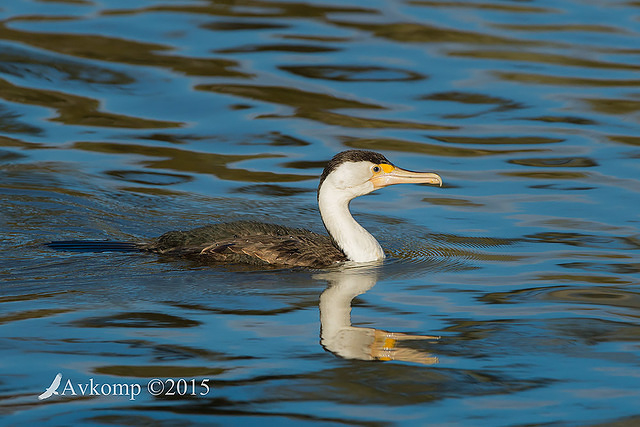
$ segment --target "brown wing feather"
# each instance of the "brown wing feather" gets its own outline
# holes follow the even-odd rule
[[[259,260],[267,264],[284,266],[325,267],[346,260],[346,256],[328,241],[310,239],[305,236],[270,236],[259,235],[255,236],[245,236],[241,238],[225,240],[202,249],[199,255],[203,257],[209,257],[215,260],[234,261],[234,255],[242,255]]]
[[[319,234],[306,230],[248,221],[238,221],[236,222],[214,224],[187,231],[178,231],[166,233],[144,248],[149,251],[166,255],[194,258],[206,262],[243,263],[265,265],[298,266],[319,268],[348,260],[343,252],[334,245],[329,236]]]

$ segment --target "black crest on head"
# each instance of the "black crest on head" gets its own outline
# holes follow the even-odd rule
[[[379,153],[363,150],[347,150],[349,151],[344,151],[337,154],[328,162],[320,178],[318,190],[327,176],[343,163],[350,162],[355,162],[368,161],[374,164],[392,164],[386,157]]]

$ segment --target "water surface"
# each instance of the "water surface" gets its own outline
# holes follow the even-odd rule
[[[640,73],[640,7],[637,2],[465,1],[164,1],[22,0],[0,5],[0,397],[0,413],[7,424],[245,424],[466,425],[594,424],[637,421],[640,373]],[[315,205],[318,174],[334,153],[351,148],[378,150],[403,169],[438,171],[444,188],[396,185],[352,202],[355,217],[378,238],[389,254],[384,264],[322,271],[209,266],[130,253],[74,254],[51,251],[41,244],[56,239],[145,240],[166,232],[232,219],[254,219],[324,231]],[[111,395],[57,395],[38,400],[59,371],[63,382],[142,385],[135,399]],[[208,393],[151,396],[146,387],[152,379],[210,380]]]

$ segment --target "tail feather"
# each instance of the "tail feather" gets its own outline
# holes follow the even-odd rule
[[[109,241],[93,240],[69,240],[65,241],[54,241],[44,244],[49,248],[62,251],[83,252],[134,252],[143,250],[140,244],[132,242]]]

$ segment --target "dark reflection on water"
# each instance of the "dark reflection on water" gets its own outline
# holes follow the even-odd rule
[[[384,67],[374,66],[365,67],[365,66],[316,65],[314,66],[283,66],[278,68],[304,77],[340,81],[375,82],[409,81],[425,79],[425,76],[409,70],[396,69]]]
[[[7,424],[167,424],[305,423],[370,425],[481,424],[491,425],[632,423],[638,419],[640,239],[638,51],[638,2],[403,1],[399,2],[149,1],[142,3],[77,1],[4,2],[0,13],[0,411]],[[383,265],[332,271],[206,265],[136,253],[73,254],[48,251],[41,243],[59,239],[108,239],[142,242],[170,230],[191,229],[214,221],[252,219],[324,231],[316,209],[317,177],[332,154],[347,148],[378,150],[403,168],[440,172],[446,182],[442,189],[419,186],[386,189],[351,203],[357,219],[379,238],[389,257]],[[139,384],[143,391],[134,401],[125,396],[59,396],[37,400],[59,371],[64,381]],[[210,379],[211,391],[205,395],[150,395],[144,388],[152,378]]]
[[[123,313],[113,316],[83,319],[82,321],[76,323],[77,326],[93,328],[110,327],[143,328],[184,328],[198,326],[199,322],[174,316],[164,314],[154,313],[134,312],[136,313]]]

